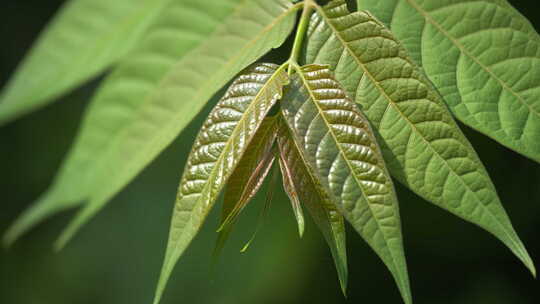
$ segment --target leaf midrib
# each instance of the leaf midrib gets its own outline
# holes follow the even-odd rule
[[[430,16],[428,12],[421,7],[413,0],[406,0],[422,17],[430,23],[458,48],[462,53],[471,59],[501,85],[504,89],[508,91],[513,95],[523,104],[528,107],[530,111],[540,117],[540,112],[536,111],[531,105],[527,103],[523,97],[517,92],[512,89],[506,82],[501,79],[488,67],[479,61],[477,57],[473,55],[455,38],[448,32],[436,21]]]
[[[227,153],[222,153],[231,149],[235,136],[239,133],[242,126],[249,115],[245,113],[252,113],[254,109],[258,104],[258,100],[268,87],[269,83],[271,85],[275,79],[287,66],[283,65],[276,70],[274,72],[255,96],[246,109],[244,113],[233,130],[226,144],[215,163],[205,185],[199,193],[190,194],[199,196],[196,200],[195,206],[199,204],[204,195],[209,191],[208,188],[213,183],[207,182],[213,180],[214,180],[220,165],[223,161]],[[210,209],[209,207],[202,211],[204,212],[203,217],[207,215]],[[193,218],[192,214],[190,212],[188,222],[191,223]],[[176,252],[178,247],[178,243],[176,243],[172,252]],[[245,143],[244,151],[249,144],[252,138]],[[186,197],[182,194],[181,198],[177,201],[179,202]],[[279,97],[275,98],[275,95],[272,100],[275,102]],[[170,265],[170,259],[167,265],[168,269]],[[224,185],[219,185],[221,189]],[[233,167],[231,171],[230,175],[234,169]],[[262,123],[262,119],[258,124]]]
[[[355,180],[362,193],[364,199],[377,225],[378,229],[382,234],[386,236],[386,234],[379,223],[379,219],[377,218],[373,209],[367,198],[368,197],[365,193],[365,190],[361,183],[356,175],[351,163],[345,153],[342,149],[336,135],[334,133],[332,126],[326,118],[322,109],[317,102],[318,99],[314,96],[308,81],[304,76],[303,71],[297,66],[295,66],[296,71],[300,76],[310,96],[312,102],[316,107],[318,111],[318,115],[322,118],[326,125],[328,129],[328,133],[332,136],[334,140],[339,152],[349,168],[351,174]],[[395,256],[391,250],[386,238],[383,238],[388,252],[397,271],[401,273],[398,269]],[[395,198],[395,194],[391,188],[390,191],[390,195],[394,194],[394,200]],[[403,279],[400,274],[400,279],[403,280]]]

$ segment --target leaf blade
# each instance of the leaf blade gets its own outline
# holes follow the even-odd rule
[[[345,218],[380,257],[392,274],[406,303],[412,302],[401,232],[401,227],[398,204],[392,181],[385,167],[383,158],[368,122],[358,110],[354,102],[347,97],[345,92],[334,78],[327,67],[319,65],[311,65],[300,68],[296,67],[296,73],[291,80],[292,89],[287,92],[282,101],[282,112],[301,153],[306,159],[308,167],[328,194],[330,199]]]
[[[435,2],[412,0],[387,2],[387,7],[382,7],[373,0],[359,1],[359,8],[371,10],[378,18],[382,9],[392,9],[395,13],[391,15],[384,15],[382,21],[390,27],[398,38],[402,40],[416,62],[422,65],[427,75],[440,91],[454,115],[466,124],[494,139],[503,145],[520,153],[540,163],[540,144],[536,137],[540,130],[540,37],[527,19],[516,10],[506,1],[474,1],[468,0],[450,1],[446,0]],[[409,30],[402,29],[404,24],[408,24]],[[471,16],[466,18],[455,18],[458,16]]]
[[[66,3],[43,32],[0,95],[0,125],[5,124],[50,102],[98,74],[127,54],[140,40],[143,34],[170,0],[145,0],[134,3],[130,1],[84,0],[74,0]]]
[[[171,15],[150,33],[138,54],[123,64],[110,77],[96,95],[84,119],[82,128],[74,145],[53,184],[44,196],[20,217],[4,237],[4,243],[10,243],[41,220],[59,210],[74,206],[76,202],[89,201],[57,242],[57,247],[62,247],[80,227],[160,153],[193,118],[211,96],[238,72],[271,49],[280,45],[286,38],[294,25],[294,15],[299,6],[294,6],[284,0],[262,1],[247,1],[235,0],[212,2],[189,0],[197,11],[183,9],[186,1],[175,1],[167,11]],[[191,51],[187,54],[170,44],[170,36],[162,34],[171,30],[182,38],[185,29],[183,21],[193,21],[210,13],[214,14],[209,28],[200,29],[201,33],[213,33],[207,41],[182,39],[181,43],[190,43]],[[185,98],[183,103],[177,103],[177,95]]]
[[[318,227],[321,231],[330,249],[335,265],[343,294],[345,295],[348,279],[345,224],[343,216],[339,213],[334,204],[329,200],[328,195],[322,187],[308,170],[306,162],[302,157],[289,131],[285,125],[281,126],[278,139],[278,143],[280,151],[280,159],[282,163],[291,173],[291,187],[293,187],[300,201],[303,202]]]
[[[234,224],[238,215],[255,195],[261,187],[273,164],[272,149],[277,133],[275,117],[264,119],[242,158],[229,179],[225,191],[220,227],[218,230],[219,233],[213,255],[215,259],[222,250],[226,241],[232,230]]]
[[[378,134],[389,169],[395,178],[425,199],[462,218],[481,227],[494,235],[506,245],[526,266],[534,274],[535,268],[529,255],[513,228],[486,170],[469,142],[459,129],[439,95],[408,56],[403,48],[389,30],[367,12],[349,13],[344,2],[340,0],[333,2],[313,15],[312,25],[307,34],[311,37],[306,50],[306,62],[325,63],[330,64],[331,68],[350,96],[363,107],[364,111]],[[335,49],[333,53],[324,52],[329,48]],[[359,73],[352,73],[348,69],[354,69]],[[366,48],[373,52],[362,52]],[[356,31],[346,31],[352,28]]]
[[[283,66],[279,68],[270,64],[258,64],[249,69],[235,81],[210,115],[198,136],[181,180],[171,223],[171,228],[165,257],[155,296],[154,303],[158,303],[172,269],[199,229],[222,188],[237,165],[246,149],[269,110],[282,95],[282,87],[289,81]]]

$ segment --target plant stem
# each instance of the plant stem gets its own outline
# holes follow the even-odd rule
[[[309,23],[311,12],[313,8],[314,4],[313,0],[305,0],[303,3],[303,10],[301,15],[300,20],[295,37],[293,46],[289,60],[294,65],[298,65],[297,61],[300,55],[301,50],[304,39]],[[288,71],[290,76],[291,72],[292,74],[292,69],[290,65]]]

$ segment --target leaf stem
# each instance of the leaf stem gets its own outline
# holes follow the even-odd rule
[[[295,36],[295,38],[289,61],[293,65],[298,65],[297,61],[300,55],[301,50],[304,39],[309,23],[311,12],[315,4],[312,0],[305,0],[303,3],[303,8],[298,27]],[[288,74],[291,75],[293,70],[289,64]]]

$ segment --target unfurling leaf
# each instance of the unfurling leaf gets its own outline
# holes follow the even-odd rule
[[[300,201],[305,206],[317,225],[321,231],[329,247],[335,263],[341,288],[345,295],[348,277],[346,246],[346,236],[343,216],[337,210],[335,205],[329,199],[328,195],[314,176],[310,174],[307,168],[307,164],[301,155],[291,136],[290,132],[283,123],[279,133],[278,140],[280,159],[280,164],[290,172],[290,186]]]
[[[146,31],[170,0],[141,0],[137,1],[125,0],[72,0],[67,2],[57,15],[45,29],[0,96],[0,126],[8,122],[45,105],[101,72],[124,56],[139,43]]]
[[[225,95],[213,109],[195,141],[182,176],[172,217],[167,248],[154,302],[158,303],[168,279],[175,264],[201,227],[205,218],[213,205],[221,190],[240,161],[260,125],[270,109],[282,95],[282,87],[288,83],[288,78],[283,66],[279,67],[271,64],[257,64],[247,70],[232,83]]]
[[[277,134],[277,125],[275,117],[268,117],[264,119],[237,166],[231,175],[226,185],[220,226],[218,230],[219,234],[214,251],[214,258],[217,258],[230,234],[239,214],[259,190],[270,170],[274,161],[275,156],[272,150]]]
[[[298,5],[294,6],[287,0],[211,1],[188,0],[171,2],[171,6],[167,8],[167,19],[160,18],[160,22],[148,32],[140,49],[118,67],[98,92],[85,116],[81,130],[74,145],[53,184],[42,197],[15,222],[4,238],[4,243],[9,243],[43,219],[59,211],[76,205],[84,201],[88,202],[56,243],[61,248],[83,224],[97,212],[119,191],[124,187],[168,145],[198,113],[210,98],[236,74],[270,50],[282,44],[294,27],[295,15]],[[185,55],[184,43],[193,51]],[[187,10],[185,4],[193,5]]]
[[[515,232],[486,171],[471,145],[459,129],[439,94],[407,55],[405,50],[386,27],[367,12],[357,12],[349,14],[344,0],[333,1],[323,9],[317,7],[317,13],[313,14],[308,34],[306,53],[306,62],[329,64],[337,80],[344,86],[349,96],[362,106],[363,111],[376,131],[383,150],[384,157],[393,176],[425,199],[483,228],[496,236],[535,274],[535,268],[524,246]]]
[[[369,123],[359,111],[356,104],[349,98],[326,66],[310,65],[300,68],[296,67],[290,87],[286,92],[281,103],[282,112],[302,156],[305,160],[310,171],[324,189],[339,211],[381,258],[393,275],[406,303],[412,303],[403,245],[398,204],[391,178],[386,169],[384,161]]]
[[[383,21],[408,50],[415,61],[423,66],[424,70],[443,96],[455,116],[468,125],[484,133],[510,148],[540,162],[540,37],[528,20],[524,17],[506,1],[440,0],[436,1],[416,0],[399,1],[395,0],[358,0],[358,8],[368,10]]]

